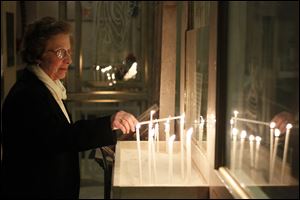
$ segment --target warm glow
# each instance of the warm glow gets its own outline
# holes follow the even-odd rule
[[[240,137],[243,139],[246,138],[247,134],[248,133],[244,130],[242,130],[241,133]]]
[[[236,110],[233,112],[235,117],[237,117],[237,116],[239,112]]]
[[[260,136],[256,136],[255,138],[256,142],[260,142],[262,138]]]
[[[238,129],[237,128],[233,128],[232,130],[232,134],[233,136],[237,136],[238,134]]]
[[[252,141],[256,138],[252,135],[249,136],[249,141]]]
[[[171,143],[173,143],[174,139],[175,141],[176,135],[173,134],[169,139],[168,143],[169,141],[169,145]]]
[[[191,129],[188,129],[187,134],[187,140],[190,140],[191,138],[191,136],[193,132],[193,128],[189,128]]]
[[[286,126],[286,129],[291,129],[293,127],[292,124],[288,123]]]
[[[272,128],[272,129],[276,127],[276,123],[275,122],[271,122],[270,124],[270,128]]]
[[[280,135],[280,130],[276,128],[275,130],[275,134],[274,132],[275,137],[279,137]]]
[[[111,70],[112,68],[112,66],[110,65],[106,67],[101,69],[101,72],[104,73],[107,71]]]

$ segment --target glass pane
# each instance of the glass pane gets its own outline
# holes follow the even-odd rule
[[[130,1],[117,1],[113,2],[97,1],[81,1],[81,52],[80,63],[82,63],[81,75],[75,73],[75,66],[71,66],[69,75],[70,79],[70,85],[74,85],[72,82],[75,76],[80,76],[82,84],[82,91],[107,90],[129,90],[133,89],[140,90],[144,89],[145,85],[146,67],[152,64],[152,60],[148,59],[152,56],[153,41],[150,40],[153,34],[153,21],[154,3]],[[75,26],[75,16],[80,14],[75,9],[76,1],[67,1],[67,19]]]
[[[187,35],[187,62],[187,95],[188,101],[187,123],[187,127],[193,126],[194,130],[193,136],[202,150],[206,151],[206,124],[207,106],[208,84],[208,74],[209,32],[210,2],[192,2],[194,3],[193,7],[194,11],[193,22],[193,30],[189,31]]]
[[[286,198],[299,196],[298,182],[299,178],[299,93],[298,85],[299,81],[299,2],[229,2],[228,64],[228,76],[227,134],[227,147],[226,164],[235,178],[244,186],[253,197],[260,198],[278,198],[282,195]],[[275,121],[275,127],[269,125]],[[288,127],[288,123],[292,124],[292,128]]]

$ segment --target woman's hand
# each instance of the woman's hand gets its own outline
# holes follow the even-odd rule
[[[111,116],[111,126],[113,130],[120,129],[124,134],[128,134],[130,131],[135,132],[135,127],[138,122],[138,120],[131,114],[124,111],[120,111]]]

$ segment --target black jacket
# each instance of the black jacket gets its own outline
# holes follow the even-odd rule
[[[110,116],[91,120],[82,120],[69,124],[67,120],[56,101],[46,86],[31,72],[25,69],[22,76],[11,89],[3,104],[2,115],[2,138],[3,156],[1,170],[1,196],[16,197],[14,196],[24,197],[75,198],[79,197],[80,176],[79,171],[79,158],[78,152],[102,146],[115,144],[116,140],[116,135],[111,131],[110,122]]]

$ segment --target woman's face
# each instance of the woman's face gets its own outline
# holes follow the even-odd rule
[[[40,60],[38,60],[39,65],[52,80],[62,79],[65,78],[69,66],[72,62],[71,56],[70,35],[68,34],[59,34],[55,36],[54,36],[48,40],[46,46],[45,51],[42,56]]]

